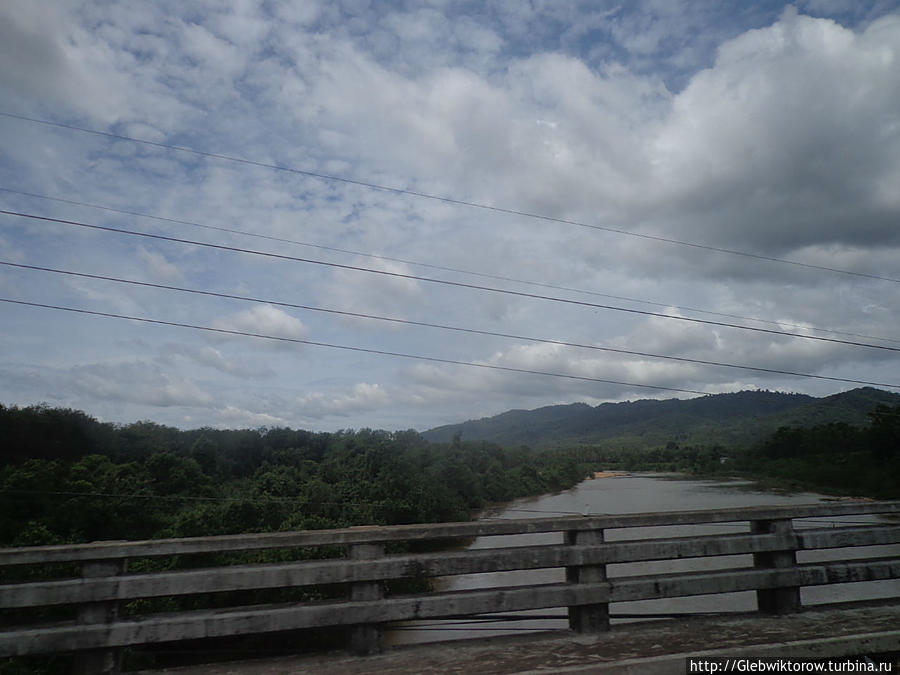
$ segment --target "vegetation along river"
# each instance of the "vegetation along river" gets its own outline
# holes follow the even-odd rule
[[[819,503],[829,498],[815,493],[788,493],[765,489],[745,481],[708,481],[658,474],[633,474],[587,480],[564,492],[516,501],[493,511],[486,512],[480,517],[511,519],[573,514],[613,514]],[[433,620],[407,623],[388,632],[386,641],[393,645],[567,628],[564,608],[517,613],[522,616],[539,615],[531,619],[511,621],[465,622]],[[614,622],[637,620],[634,615],[649,615],[735,611],[753,611],[756,607],[755,591],[737,593],[612,604],[610,609]],[[458,590],[499,586],[562,582],[566,576],[561,568],[466,575],[446,578],[437,582],[440,590]],[[805,588],[800,592],[804,605],[875,599],[900,595],[900,579]],[[746,556],[608,565],[609,577],[752,565],[751,556]],[[606,541],[700,534],[747,532],[747,523],[719,524],[607,530]],[[475,548],[562,543],[562,533],[537,534],[477,538],[468,547]],[[897,545],[814,552],[798,552],[798,562],[887,555],[897,552]],[[797,527],[808,526],[824,527],[833,522],[879,522],[879,515],[795,521]]]

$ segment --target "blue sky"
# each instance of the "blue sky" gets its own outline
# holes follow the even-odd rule
[[[351,266],[898,348],[897,281],[900,277],[900,9],[897,2],[816,0],[793,3],[650,0],[630,2],[110,2],[5,3],[0,11],[0,159],[0,209]],[[897,352],[601,309],[0,215],[0,261],[254,298],[264,302],[219,298],[0,265],[0,297],[15,300],[583,378],[555,378],[251,338],[1,303],[0,403],[72,406],[116,423],[145,419],[181,426],[420,429],[511,409],[577,401],[589,403],[766,388],[826,395],[856,385],[530,341],[524,337],[873,382],[900,383]],[[505,209],[482,209],[25,121],[9,114]],[[286,307],[278,302],[517,335],[511,338],[455,332]],[[653,240],[648,236],[802,262],[803,267]]]

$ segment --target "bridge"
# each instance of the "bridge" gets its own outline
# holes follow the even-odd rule
[[[242,636],[284,635],[285,647],[305,631],[323,629],[345,636],[349,656],[314,657],[324,673],[330,657],[336,672],[365,672],[377,662],[382,673],[393,658],[396,672],[421,672],[421,662],[402,671],[399,663],[417,650],[384,649],[384,632],[391,625],[412,620],[467,617],[477,619],[527,610],[563,610],[568,618],[569,633],[547,637],[573,646],[604,645],[612,653],[630,640],[634,649],[621,658],[647,658],[660,641],[681,639],[691,653],[720,647],[772,653],[771,642],[797,642],[793,653],[831,655],[900,650],[896,597],[884,598],[878,607],[804,608],[800,592],[805,587],[900,578],[900,551],[896,545],[869,556],[865,548],[900,544],[900,502],[836,502],[825,504],[639,514],[501,520],[251,534],[210,537],[0,549],[0,657],[11,658],[45,654],[71,655],[75,673],[119,674],[124,650]],[[747,635],[752,623],[763,641],[728,642],[725,622],[703,627],[704,616],[665,628],[654,622],[611,628],[611,603],[729,593],[755,590],[758,608],[753,616],[727,617]],[[450,591],[431,590],[429,580],[469,574],[559,568],[559,582]],[[526,643],[468,643],[446,652],[448,661],[479,663],[510,648],[519,661],[537,641],[531,636]],[[556,544],[503,545],[504,536],[555,532]],[[613,574],[608,565],[661,561],[650,574]],[[683,526],[734,524],[738,532],[683,535]],[[716,560],[705,569],[671,570],[682,559]],[[472,537],[497,536],[495,548],[463,549]],[[793,631],[789,640],[777,638],[770,628],[779,623]],[[248,665],[246,672],[298,672]],[[846,626],[859,624],[859,631],[847,633]]]

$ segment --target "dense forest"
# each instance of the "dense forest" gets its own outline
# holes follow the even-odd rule
[[[869,422],[868,414],[879,405],[900,406],[900,394],[869,387],[863,387],[820,398],[768,390],[752,390],[702,396],[688,399],[638,400],[592,406],[582,403],[544,407],[533,410],[513,410],[491,417],[440,427],[422,433],[427,440],[447,442],[457,433],[470,440],[483,440],[507,446],[527,445],[536,448],[553,448],[583,445],[639,451],[666,445],[670,441],[685,445],[700,446],[749,447],[762,441],[782,427],[808,427],[835,422],[865,427]]]
[[[447,443],[429,443],[414,431],[393,432],[367,430],[315,433],[284,428],[222,431],[209,428],[185,431],[148,422],[120,426],[100,422],[80,411],[39,406],[21,408],[0,406],[0,546],[15,546],[343,527],[357,525],[467,520],[488,504],[568,488],[582,480],[588,472],[570,456],[454,439]],[[275,635],[190,644],[200,660],[233,651],[255,654],[284,648]],[[213,606],[235,594],[216,594],[194,598],[137,600],[121,609],[128,616]],[[306,587],[290,591],[256,591],[239,594],[239,605],[327,598],[347,592],[344,588]],[[9,659],[0,663],[2,675],[69,673],[69,656]],[[239,553],[216,556],[218,565],[270,561],[269,556],[332,557],[340,552],[304,548],[296,551]],[[179,652],[168,653],[164,648],[126,650],[128,668],[161,667],[186,658]],[[341,632],[324,630],[293,633],[289,639],[293,650],[318,649],[342,645]],[[159,570],[187,568],[196,563],[178,556],[161,560],[132,560],[129,567]],[[41,578],[46,569],[9,569],[0,574],[0,581]],[[387,584],[387,593],[405,592],[425,581],[412,580]],[[36,610],[26,616],[47,620],[72,618],[67,614]],[[0,610],[0,624],[11,613]]]
[[[0,407],[0,545],[68,543],[98,540],[211,535],[242,532],[465,520],[487,504],[568,488],[582,480],[588,471],[571,453],[534,452],[526,448],[506,449],[491,443],[462,441],[458,436],[449,443],[429,443],[414,431],[391,432],[367,430],[316,433],[283,428],[223,431],[209,428],[185,431],[148,422],[120,426],[100,422],[80,411],[43,407]]]
[[[39,407],[0,407],[0,545],[67,543],[97,540],[211,535],[241,532],[464,520],[488,504],[569,488],[596,468],[675,471],[704,475],[735,475],[774,480],[785,486],[882,498],[900,498],[900,407],[877,406],[865,426],[834,422],[808,427],[785,427],[747,447],[667,444],[637,449],[608,444],[540,451],[454,437],[447,443],[430,443],[415,431],[392,432],[364,430],[317,433],[283,428],[227,431],[208,428],[185,431],[148,422],[125,425],[102,423],[80,411]]]

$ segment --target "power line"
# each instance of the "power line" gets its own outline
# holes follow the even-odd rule
[[[162,495],[150,493],[120,493],[58,490],[37,490],[2,488],[0,495],[17,496],[59,496],[168,501],[189,501],[231,503],[235,502],[246,503],[285,503],[303,507],[330,506],[351,507],[395,508],[404,506],[395,502],[325,501],[308,501],[299,496],[293,497],[279,497],[271,495],[252,495],[220,497],[189,495]],[[563,515],[590,517],[609,515],[606,513],[587,510],[582,511],[503,508],[504,513],[516,512],[556,516]],[[801,523],[838,525],[855,525],[868,526],[882,524],[880,520],[842,520],[818,518],[802,519]],[[716,527],[737,528],[739,523],[735,522],[707,523],[705,527]],[[481,517],[478,521],[512,520],[510,518],[494,517]]]
[[[329,343],[228,329],[104,312],[5,298],[0,298],[0,302],[69,312],[88,315],[136,321],[151,324],[193,329],[208,332],[256,338],[363,353],[394,357],[453,365],[458,365],[507,372],[546,376],[580,381],[610,384],[628,387],[636,387],[701,395],[706,395],[710,392],[679,388],[626,382],[568,374],[465,361],[352,346]]]
[[[805,339],[896,352],[900,352],[900,348],[874,344],[770,329],[689,317],[676,316],[662,313],[570,299],[485,286],[344,264],[218,244],[132,230],[123,229],[0,209],[1,214],[97,230],[234,252],[243,253],[265,257],[363,272],[396,278],[412,280],[533,299],[537,299],[597,309],[601,309],[681,321]]]
[[[151,493],[123,493],[62,490],[37,490],[4,488],[0,490],[0,495],[85,497],[115,499],[153,500],[160,501],[186,501],[232,503],[236,502],[277,503],[286,503],[301,506],[326,506],[394,508],[402,504],[388,502],[305,501],[301,496],[289,497],[278,497],[270,495],[239,495],[224,497],[189,495],[163,495]],[[605,514],[567,511],[524,509],[504,509],[504,512],[522,512],[551,515],[593,516]]]
[[[0,489],[0,495],[34,495],[113,498],[167,501],[187,501],[231,503],[235,502],[276,503],[287,503],[303,507],[318,506],[396,508],[398,504],[387,502],[346,502],[324,501],[306,501],[301,496],[291,497],[278,497],[270,495],[254,495],[222,497],[217,497],[190,495],[162,495],[150,493],[113,493],[107,492],[30,490],[20,489]]]
[[[10,267],[106,281],[143,287],[249,302],[379,321],[487,336],[519,340],[644,357],[662,359],[695,364],[729,368],[862,385],[900,389],[900,384],[874,382],[820,375],[707,360],[650,353],[631,350],[513,334],[376,315],[252,297],[248,296],[148,282],[18,263],[0,260],[0,265]]]
[[[121,140],[189,154],[300,175],[326,181],[337,182],[371,189],[505,214],[601,231],[653,241],[740,256],[747,258],[877,280],[900,283],[900,279],[824,266],[681,240],[589,223],[449,197],[409,189],[390,186],[276,164],[216,153],[124,135],[84,128],[74,125],[46,120],[0,111],[0,116],[43,125],[71,130],[117,140]]]
[[[421,267],[471,276],[587,295],[641,304],[709,315],[755,322],[786,328],[808,329],[832,334],[898,343],[900,340],[825,328],[809,325],[802,325],[703,309],[604,293],[554,284],[522,279],[394,257],[381,255],[240,230],[179,219],[160,216],[102,205],[22,191],[0,186],[0,191],[23,196],[138,217],[164,222],[257,238],[280,243],[287,243],[327,251]]]

